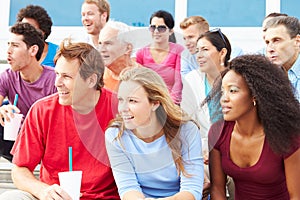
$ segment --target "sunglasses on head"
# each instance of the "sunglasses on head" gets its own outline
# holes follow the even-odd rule
[[[158,32],[161,33],[165,32],[168,28],[167,26],[163,25],[156,26],[154,25],[150,25],[149,28],[150,32],[154,32],[156,28]]]
[[[223,33],[222,33],[220,28],[216,28],[209,31],[210,32],[212,33],[217,32],[219,34],[223,41],[226,47],[227,45],[227,43],[224,37]]]

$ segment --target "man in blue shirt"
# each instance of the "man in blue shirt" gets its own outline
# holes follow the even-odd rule
[[[269,20],[265,26],[265,35],[264,40],[267,46],[266,51],[266,55],[270,61],[282,68],[287,72],[290,81],[295,90],[295,95],[300,102],[300,59],[299,55],[300,45],[300,23],[298,18],[289,16],[279,16]]]

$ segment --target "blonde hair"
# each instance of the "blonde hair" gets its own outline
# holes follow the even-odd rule
[[[107,13],[106,23],[109,19],[110,15],[110,5],[108,1],[106,0],[84,0],[84,3],[88,3],[89,4],[93,3],[94,4],[98,7],[99,11],[101,14],[105,12]]]
[[[209,31],[209,26],[208,21],[204,18],[200,16],[192,16],[185,18],[180,24],[180,28],[183,29],[185,29],[192,25],[197,24],[200,26],[198,27],[204,31],[202,32],[206,32]]]
[[[148,95],[149,102],[159,102],[160,106],[156,110],[156,115],[159,121],[163,127],[163,131],[167,141],[168,145],[172,152],[173,159],[179,174],[181,172],[185,175],[189,175],[185,173],[185,171],[181,151],[183,141],[181,141],[179,133],[180,133],[180,128],[182,123],[186,123],[189,119],[185,113],[181,110],[179,106],[175,104],[172,100],[167,87],[165,83],[161,77],[157,73],[150,69],[143,67],[135,67],[131,68],[127,68],[123,70],[119,77],[120,83],[123,81],[134,81],[142,85],[142,86]],[[119,115],[116,119],[114,119],[110,125],[110,127],[118,127],[120,131],[116,139],[120,139],[122,135],[125,128],[122,120]]]

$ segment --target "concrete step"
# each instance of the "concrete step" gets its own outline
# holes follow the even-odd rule
[[[13,165],[13,164],[6,160],[7,159],[0,158],[0,194],[5,191],[13,189],[16,189],[15,185],[13,183],[11,176],[11,169]],[[39,178],[39,167],[41,166],[37,166],[37,167],[34,172],[35,177]]]

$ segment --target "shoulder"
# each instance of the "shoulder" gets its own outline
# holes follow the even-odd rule
[[[170,51],[174,51],[179,54],[181,54],[184,49],[184,47],[182,45],[175,43],[170,42],[169,44],[170,46]]]
[[[58,45],[50,42],[48,42],[48,49],[55,50],[55,51],[60,47]]]
[[[52,94],[48,96],[42,98],[36,101],[34,104],[40,105],[42,106],[47,104],[47,105],[51,104],[58,103],[58,97],[59,99],[58,94],[59,93],[54,93],[56,94]]]
[[[298,75],[300,75],[300,55],[298,55],[298,57],[296,61],[293,66],[292,66],[290,70],[291,70]]]
[[[187,73],[185,77],[187,78],[185,79],[195,79],[193,78],[200,79],[198,78],[204,79],[205,75],[206,74],[197,69],[196,69],[194,70],[193,70],[188,73]]]
[[[141,55],[145,53],[149,52],[150,45],[146,45],[146,46],[139,48],[136,53],[137,55]]]
[[[191,86],[189,87],[197,88],[201,87],[202,88],[201,84],[202,86],[204,82],[203,80],[205,79],[205,73],[200,72],[200,70],[199,69],[195,69],[189,72],[182,78],[182,82],[185,83],[187,83]]]
[[[42,98],[33,103],[33,104],[30,109],[31,110],[50,110],[52,112],[54,107],[57,105],[59,105],[58,100],[58,93],[53,93],[55,94],[52,94],[48,96]]]
[[[101,88],[100,101],[103,104],[109,104],[115,100],[116,100],[116,94],[109,90],[104,88]]]
[[[181,135],[184,137],[193,137],[193,138],[198,135],[200,136],[200,129],[198,125],[194,121],[190,120],[188,121],[183,123],[180,128]]]
[[[231,121],[225,121],[222,119],[212,124],[212,125],[210,128],[208,135],[209,143],[210,147],[214,147],[217,143],[219,144],[223,142],[225,140],[226,136],[229,136],[234,128],[235,122]]]
[[[51,83],[54,87],[55,78],[56,80],[56,75],[53,67],[49,67],[49,66],[42,65],[43,67],[43,71],[41,76],[39,80],[43,81],[44,82],[51,82]]]
[[[7,78],[12,79],[10,78],[15,79],[17,77],[18,77],[19,72],[12,71],[10,68],[5,69],[0,75],[0,78],[3,79],[3,78]]]
[[[108,112],[113,114],[114,117],[117,112],[117,102],[118,104],[116,93],[111,92],[111,91],[104,88],[101,88],[101,91],[100,98],[97,105],[98,110],[103,110],[105,112],[111,111],[112,112]]]
[[[50,73],[55,75],[55,72],[53,67],[42,65],[44,69],[44,73]]]
[[[105,132],[105,137],[107,141],[112,142],[113,142],[118,135],[118,134],[120,130],[119,128],[115,127],[109,127]]]

